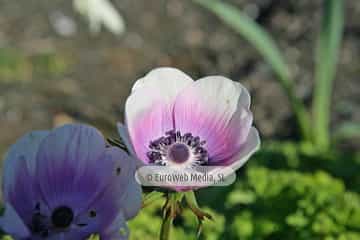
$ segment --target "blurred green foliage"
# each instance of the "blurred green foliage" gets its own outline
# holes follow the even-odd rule
[[[346,154],[336,151],[325,153],[319,153],[309,145],[297,145],[291,142],[287,143],[271,142],[264,145],[263,149],[250,161],[247,167],[238,173],[238,181],[234,185],[223,188],[210,188],[201,190],[197,193],[200,205],[214,217],[214,221],[206,220],[200,239],[243,239],[247,240],[266,239],[330,239],[345,240],[360,239],[360,203],[359,186],[360,180],[358,176],[360,165],[360,154]],[[131,235],[131,240],[146,239],[158,239],[161,222],[161,209],[164,200],[160,200],[146,208],[130,223]],[[196,239],[196,231],[197,219],[190,210],[184,209],[182,215],[177,219],[170,239],[179,240]]]
[[[64,73],[68,70],[71,65],[72,61],[64,56],[49,52],[47,53],[39,53],[28,55],[23,54],[18,51],[14,49],[4,48],[0,48],[0,83],[23,82],[31,81],[33,77],[50,76],[56,76]]]

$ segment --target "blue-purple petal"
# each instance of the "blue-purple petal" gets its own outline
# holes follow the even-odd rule
[[[111,147],[106,150],[105,156],[103,161],[108,161],[113,163],[113,169],[109,174],[111,177],[107,185],[102,193],[98,194],[96,198],[86,211],[78,218],[84,222],[89,222],[96,225],[101,229],[110,225],[117,216],[119,211],[124,211],[125,217],[128,218],[137,214],[140,208],[141,203],[139,197],[141,200],[141,189],[134,177],[136,167],[135,166],[135,161],[126,153],[119,148]],[[90,219],[88,212],[95,211],[96,213],[96,217]],[[127,201],[135,201],[131,203]]]
[[[1,229],[10,234],[14,237],[18,239],[24,239],[30,236],[30,232],[29,230],[21,218],[13,207],[12,205],[7,203],[5,206],[5,210],[4,214],[0,219],[0,225]]]
[[[19,170],[27,171],[28,175],[32,178],[35,172],[35,159],[38,148],[42,140],[48,135],[49,131],[34,131],[27,134],[18,140],[15,144],[11,146],[6,156],[4,161],[3,172],[3,188],[4,200],[6,201],[9,197],[10,192],[14,191],[15,186],[18,181],[28,182],[32,180],[28,178],[26,179],[20,179],[22,175],[17,173],[18,169]],[[24,166],[27,169],[23,169]]]
[[[113,219],[112,223],[107,226],[100,234],[100,238],[103,240],[124,240],[128,239],[129,235],[129,230],[126,224],[126,220],[124,214],[120,211],[114,219]]]
[[[5,164],[6,171],[3,182],[6,207],[5,216],[0,219],[0,225],[7,232],[17,239],[25,239],[41,240],[41,235],[32,235],[30,231],[34,213],[40,211],[41,215],[49,218],[56,207],[68,206],[74,213],[74,220],[66,231],[54,232],[50,231],[47,239],[52,240],[70,239],[69,240],[85,239],[93,233],[101,233],[104,239],[127,239],[128,233],[126,226],[126,220],[136,215],[141,205],[141,189],[134,177],[136,166],[134,159],[121,149],[113,147],[107,148],[104,138],[96,129],[85,125],[74,124],[61,127],[49,132],[35,132],[27,135],[16,143],[10,150],[7,156]],[[118,226],[126,230],[123,235],[114,229]]]
[[[50,208],[54,208],[60,205],[73,203],[84,204],[85,199],[91,199],[93,194],[96,194],[97,187],[100,187],[101,183],[96,176],[88,177],[84,180],[84,175],[91,175],[96,173],[98,168],[101,168],[98,161],[105,149],[105,142],[100,132],[94,128],[86,125],[73,124],[63,126],[52,131],[42,142],[39,148],[36,160],[37,165],[36,169],[36,173],[41,190],[46,202]],[[81,189],[81,195],[75,192]]]
[[[126,190],[124,190],[122,201],[122,205],[121,206],[124,213],[124,216],[126,220],[130,219],[136,216],[141,208],[142,202],[141,186],[135,181],[131,181],[128,185]]]

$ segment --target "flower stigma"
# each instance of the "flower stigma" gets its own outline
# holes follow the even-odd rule
[[[70,226],[74,218],[74,214],[71,208],[70,208],[66,206],[62,206],[57,208],[53,211],[51,218],[53,225],[57,228],[66,228]]]

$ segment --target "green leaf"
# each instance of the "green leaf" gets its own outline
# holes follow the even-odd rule
[[[309,115],[305,108],[304,104],[296,97],[293,84],[291,78],[289,69],[279,49],[269,34],[258,24],[245,14],[229,4],[218,0],[193,0],[197,3],[201,5],[219,17],[222,21],[233,29],[250,43],[254,46],[254,47],[264,58],[270,65],[278,76],[278,80],[289,99],[292,107],[296,115],[303,137],[306,139],[310,139],[310,123]]]
[[[331,101],[332,87],[336,72],[336,67],[338,60],[338,54],[342,39],[344,22],[344,4],[343,0],[324,0],[324,10],[322,19],[320,35],[319,36],[316,54],[315,86],[313,107],[314,121],[314,137],[316,145],[321,149],[326,149],[329,145],[330,141],[329,132],[330,113]]]
[[[279,75],[281,79],[289,79],[290,76],[289,69],[284,60],[278,48],[275,43],[270,36],[264,29],[245,14],[238,10],[234,7],[222,1],[214,0],[194,0],[214,13],[225,23],[231,27],[240,34],[254,46],[263,56],[273,68],[278,75]]]
[[[93,234],[87,239],[90,240],[99,240],[100,239],[98,235],[97,234]]]

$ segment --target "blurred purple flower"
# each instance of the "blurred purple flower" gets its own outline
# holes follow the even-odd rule
[[[206,166],[227,166],[235,170],[242,166],[255,151],[259,148],[260,142],[258,131],[252,126],[253,118],[250,108],[250,96],[247,90],[239,83],[221,76],[210,76],[194,81],[186,74],[176,69],[170,68],[160,68],[152,71],[135,83],[131,94],[127,99],[125,112],[126,126],[119,125],[119,132],[131,150],[145,165],[150,164],[185,167]]]
[[[100,132],[93,128],[85,125],[71,124],[49,131],[34,131],[21,138],[10,149],[5,159],[3,177],[3,196],[5,204],[5,214],[0,220],[1,228],[16,239],[27,239],[76,240],[85,239],[95,233],[100,235],[102,239],[128,239],[126,220],[136,216],[141,204],[141,189],[134,179],[135,165],[133,160],[122,150],[112,147],[106,148],[106,143]]]

